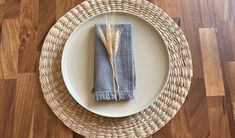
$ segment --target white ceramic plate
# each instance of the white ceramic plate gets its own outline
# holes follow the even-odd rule
[[[62,57],[62,74],[66,85],[73,98],[82,106],[88,110],[99,115],[109,117],[123,117],[132,115],[143,110],[154,101],[162,90],[167,80],[169,71],[169,61],[167,49],[159,33],[150,25],[142,19],[133,15],[125,13],[115,13],[114,15],[117,23],[123,23],[128,22],[133,24],[133,43],[136,67],[136,89],[135,93],[136,97],[134,100],[126,101],[95,101],[94,94],[92,91],[93,87],[94,73],[94,59],[95,37],[95,30],[94,25],[97,23],[105,23],[106,15],[111,13],[106,13],[104,14],[98,15],[87,20],[77,27],[66,42]]]

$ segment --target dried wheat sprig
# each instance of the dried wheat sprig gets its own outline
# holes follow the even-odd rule
[[[109,56],[111,56],[112,52],[111,54],[111,49],[110,48],[107,44],[107,40],[101,28],[102,27],[98,27],[98,30],[99,36],[103,43],[105,48],[107,51]]]
[[[99,28],[98,26],[98,30],[99,36],[104,44],[106,45],[106,39],[104,34],[100,26]],[[105,45],[105,47],[106,47],[106,46]]]
[[[113,42],[112,43],[113,39],[113,31],[111,27],[111,25],[107,25],[106,28],[106,42],[107,48],[110,53],[110,56],[114,55],[113,54],[112,44]]]
[[[120,35],[120,31],[118,29],[115,33],[114,37],[113,48],[113,53],[116,54],[118,50],[119,44]]]

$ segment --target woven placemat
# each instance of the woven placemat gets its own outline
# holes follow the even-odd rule
[[[188,44],[184,35],[176,23],[165,13],[162,10],[146,0],[88,0],[72,9],[59,19],[50,30],[44,42],[41,54],[39,67],[40,73],[40,80],[43,93],[46,101],[55,114],[63,123],[74,131],[86,137],[145,137],[153,134],[165,125],[176,113],[184,102],[189,90],[192,74],[192,62]],[[61,72],[61,58],[64,46],[66,41],[74,29],[85,20],[92,17],[97,14],[105,13],[106,12],[124,12],[135,15],[143,19],[152,25],[159,33],[162,37],[165,43],[169,53],[169,60],[170,64],[168,81],[164,88],[156,100],[146,109],[134,115],[123,118],[107,118],[91,113],[82,107],[71,97],[64,83]]]

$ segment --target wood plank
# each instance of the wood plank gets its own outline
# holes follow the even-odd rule
[[[22,73],[18,75],[17,84],[16,89],[17,87],[17,91],[15,97],[15,103],[14,122],[14,129],[11,130],[14,131],[14,137],[19,138],[26,138],[30,136],[30,130],[33,114],[34,105],[35,97],[36,96],[35,93],[38,93],[40,88],[40,87],[38,84],[38,75],[34,73]]]
[[[187,133],[179,135],[177,134],[173,137],[175,138],[192,138],[192,135],[190,133]]]
[[[84,138],[84,137],[74,132],[73,134],[73,138]]]
[[[210,14],[213,19],[213,22],[218,21],[231,21],[233,20],[233,16],[234,2],[233,0],[207,0],[206,2],[208,6]]]
[[[8,3],[6,4],[13,4],[18,3],[22,0],[3,0],[5,1],[4,4]]]
[[[200,19],[200,27],[202,28],[207,27],[207,28],[215,26],[215,21],[213,15],[214,17],[214,13],[210,10],[211,6],[212,5],[208,5],[212,3],[208,3],[208,1],[202,0],[198,0],[198,6],[200,14],[199,13],[200,17],[199,15]]]
[[[234,55],[235,49],[235,37],[234,39],[235,31],[232,22],[224,21],[217,21],[216,24],[216,28],[217,28],[216,32],[218,41],[218,44],[220,55],[222,62],[226,61],[230,61],[235,59],[235,53]]]
[[[227,23],[229,24],[229,37],[231,46],[231,50],[233,54],[233,59],[235,62],[235,36],[234,38],[235,34],[235,22],[231,22]]]
[[[3,21],[2,26],[2,32],[0,48],[0,77],[3,79],[15,79],[17,76],[18,57],[19,39],[19,30],[20,28],[18,19],[7,19]]]
[[[231,8],[231,21],[234,22],[235,22],[235,1],[233,0],[231,0],[230,6]]]
[[[190,47],[192,58],[194,70],[194,77],[199,78],[203,77],[202,64],[201,54],[200,47],[199,32],[198,30],[200,18],[199,17],[198,5],[197,1],[187,0],[179,0],[179,6],[181,21],[181,28],[183,31],[188,41]]]
[[[200,29],[202,28],[199,29],[200,35],[200,39],[202,55],[203,63],[203,68],[205,80],[206,94],[208,96],[223,96],[225,95],[224,88],[223,78],[220,60],[218,49],[217,40],[215,32],[215,30],[211,28],[206,28]]]
[[[57,0],[56,3],[56,20],[57,20],[62,16],[73,7],[75,6],[73,2],[73,0],[66,1],[62,0]]]
[[[152,138],[174,138],[174,136],[171,132],[171,123],[170,122],[167,124],[156,133],[152,135]]]
[[[20,14],[20,2],[18,1],[11,1],[7,0],[7,2],[6,0],[3,6],[3,12],[2,10],[3,18],[6,19],[11,19],[18,18]]]
[[[163,0],[151,0],[149,1],[161,8],[163,8]]]
[[[2,6],[0,3],[0,50],[1,48],[3,43],[1,42],[3,41],[2,36]],[[0,51],[0,79],[4,78],[3,77],[3,72],[1,68],[2,68],[2,63],[1,65],[2,60],[1,62],[1,56],[3,52]]]
[[[228,83],[229,87],[229,91],[231,102],[233,109],[233,118],[235,123],[235,61],[231,62],[228,62],[227,68],[228,66],[227,71],[228,71],[227,80],[229,84]]]
[[[37,40],[38,36],[37,29],[38,24],[39,8],[39,1],[37,0],[23,0],[21,1],[20,22],[20,41],[19,56],[19,60],[18,71],[21,73],[33,72],[38,69],[35,69],[35,66],[37,59],[39,53],[37,51],[38,45],[36,45]]]
[[[227,21],[217,21],[217,34],[219,50],[222,63],[222,69],[224,76],[224,84],[226,100],[228,104],[227,104],[226,108],[228,112],[229,117],[230,127],[232,137],[235,137],[235,131],[231,131],[234,130],[235,130],[235,123],[233,119],[234,114],[231,103],[232,103],[231,96],[229,89],[229,86],[227,61],[234,60],[235,58],[233,57],[235,57],[233,52],[235,47],[235,37],[234,39],[235,32],[233,24],[233,22]]]
[[[39,4],[39,18],[38,31],[37,29],[38,35],[36,44],[37,46],[37,51],[40,52],[46,35],[49,30],[54,24],[56,20],[56,0],[49,0],[51,1],[45,0],[41,0]]]
[[[74,2],[74,6],[76,6],[86,0],[73,0]]]
[[[186,103],[187,104],[189,119],[190,127],[190,132],[193,138],[197,138],[208,137],[208,136],[210,133],[209,121],[208,116],[208,110],[207,103],[206,92],[205,88],[204,79],[200,78],[194,78],[193,77],[191,86]]]
[[[170,123],[171,123],[171,133],[172,133],[180,137],[183,137],[184,135],[189,133],[190,132],[189,127],[188,109],[187,108],[187,100],[180,109],[179,111],[174,118],[175,119],[172,119]]]
[[[62,16],[68,11],[74,7],[78,4],[84,1],[85,0],[70,0],[66,1],[62,0],[57,0],[56,3],[56,18],[57,20]]]
[[[1,43],[1,38],[2,28],[3,14],[3,4],[0,4],[0,41]]]
[[[179,7],[179,0],[164,0],[163,3],[163,8],[166,13],[171,17],[173,18],[177,18],[178,17],[179,18],[180,17],[180,13],[178,12],[180,12]]]
[[[32,115],[30,127],[29,132],[29,137],[27,138],[33,138],[33,130],[34,126],[33,128],[34,124],[34,111],[33,109]]]
[[[16,80],[0,80],[0,137],[3,138],[9,138],[13,137],[12,128],[14,121],[14,115],[13,117],[15,106],[15,102],[16,84]]]
[[[212,138],[218,137],[219,138],[229,138],[231,137],[230,132],[228,117],[228,115],[226,109],[223,107],[226,107],[226,104],[223,96],[215,96],[211,97],[208,97],[207,100],[208,105],[210,129],[210,133],[209,137]]]
[[[171,131],[169,131],[165,133],[164,134],[159,132],[155,133],[152,137],[153,138],[192,138],[192,135],[189,133],[183,133],[177,134],[179,133],[175,134],[172,134]],[[161,134],[158,134],[159,133]]]
[[[208,0],[213,2],[211,3],[214,3],[214,9],[215,15],[215,19],[219,21],[224,21],[228,20],[227,21],[231,20],[231,1],[233,0]]]
[[[170,17],[175,18],[180,18],[179,2],[179,0],[173,0],[175,1],[169,0],[150,0],[150,2],[151,2],[159,7],[165,11],[163,12],[166,12]]]

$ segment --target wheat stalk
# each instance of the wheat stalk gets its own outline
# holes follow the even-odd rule
[[[114,54],[116,54],[118,50],[119,44],[120,32],[121,31],[117,30],[114,36],[115,40],[114,38],[113,49]]]

